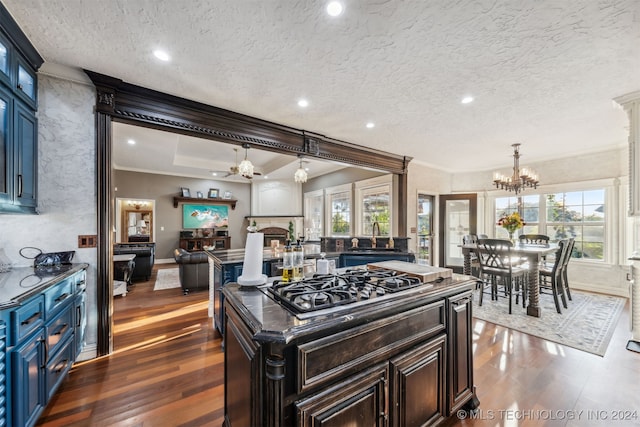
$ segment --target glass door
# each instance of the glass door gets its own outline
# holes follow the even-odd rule
[[[419,264],[432,265],[432,252],[433,230],[432,226],[433,222],[433,196],[419,193],[417,199],[417,235],[416,262]]]
[[[440,196],[440,266],[447,268],[451,268],[456,272],[462,272],[463,264],[463,258],[461,246],[462,242],[462,237],[467,234],[476,234],[477,214],[477,198],[476,194],[461,194],[459,195],[446,195]]]

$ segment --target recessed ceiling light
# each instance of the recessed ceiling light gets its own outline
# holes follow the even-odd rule
[[[309,102],[305,99],[300,99],[298,102],[298,106],[304,108],[308,106],[309,104]]]
[[[327,13],[331,16],[335,17],[340,15],[343,11],[343,5],[338,1],[332,1],[327,5],[326,9]]]
[[[212,176],[217,176],[217,173],[216,172],[212,172]]]
[[[268,175],[264,175],[264,179],[268,179]]]
[[[466,96],[462,98],[461,103],[464,104],[468,104],[474,101],[474,97],[472,96]]]
[[[170,60],[171,59],[169,55],[165,52],[161,50],[155,50],[153,53],[155,57],[161,60],[166,62]]]
[[[136,143],[136,141],[132,139],[128,139],[127,143],[131,145],[135,145]]]
[[[375,124],[372,122],[368,122],[366,125],[366,127],[370,129],[375,127]]]

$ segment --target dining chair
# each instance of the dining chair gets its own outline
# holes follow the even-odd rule
[[[563,292],[567,297],[570,302],[572,299],[568,281],[568,273],[567,273],[569,261],[571,260],[574,246],[575,244],[575,240],[573,237],[568,239],[567,249],[564,256],[561,269],[562,269],[562,280],[561,285]]]
[[[472,276],[478,277],[480,272],[480,266],[477,255],[473,252],[469,256],[470,262],[471,272]],[[462,245],[473,244],[477,244],[478,238],[475,234],[466,234],[468,235],[463,235],[462,240]]]
[[[560,295],[565,309],[568,307],[562,285],[562,267],[565,255],[569,246],[569,240],[563,239],[558,242],[558,248],[555,253],[555,258],[553,264],[549,265],[549,264],[541,266],[539,273],[539,284],[540,294],[544,293],[543,290],[550,290],[553,296],[556,309],[559,314],[561,314],[561,310],[558,297]]]
[[[549,236],[540,234],[521,234],[519,238],[520,243],[527,244],[539,245],[544,244],[549,244],[549,240],[550,240]]]
[[[513,262],[514,258],[511,253],[513,245],[511,241],[500,239],[478,239],[477,247],[476,251],[480,265],[481,278],[483,282],[480,293],[479,305],[482,305],[483,299],[484,289],[486,285],[490,285],[492,300],[498,300],[498,285],[500,284],[504,287],[504,291],[509,300],[509,314],[512,314],[512,297],[515,290],[516,296],[516,306],[518,303],[519,296],[521,296],[523,309],[525,306],[526,299],[527,269],[517,266],[517,263]],[[516,256],[515,259],[520,260]]]

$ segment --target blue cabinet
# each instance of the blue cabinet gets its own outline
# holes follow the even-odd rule
[[[27,39],[13,20],[3,14],[3,18],[0,22],[0,172],[0,212],[13,213],[36,213],[37,199],[37,121],[36,117],[37,103],[37,70],[43,61],[33,46],[23,41]],[[17,40],[22,44],[16,45]]]
[[[45,330],[40,328],[37,333],[32,336],[12,351],[12,365],[11,374],[13,410],[12,425],[17,426],[27,426],[34,425],[46,404],[45,389]]]
[[[82,265],[69,275],[58,280],[55,276],[38,292],[18,300],[17,305],[0,311],[0,425],[23,426],[33,426],[51,398],[71,368],[82,348],[86,324],[85,303],[86,281],[86,271]]]

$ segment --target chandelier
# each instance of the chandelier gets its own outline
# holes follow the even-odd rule
[[[519,149],[520,143],[512,144],[514,151],[513,157],[514,161],[513,172],[511,176],[504,175],[499,172],[494,172],[493,177],[493,181],[496,187],[497,188],[509,191],[513,191],[517,194],[527,188],[537,188],[538,180],[538,176],[536,172],[528,168],[524,168],[520,169],[519,164]]]
[[[294,175],[294,179],[296,183],[303,183],[307,182],[308,176],[307,172],[306,171],[303,167],[302,161],[302,157],[300,156],[299,155],[300,162],[299,167],[296,171]]]
[[[249,145],[244,143],[243,148],[245,148],[245,156],[244,160],[239,163],[238,167],[238,171],[241,176],[248,178],[252,178],[254,174],[254,167],[252,163],[247,159]]]

